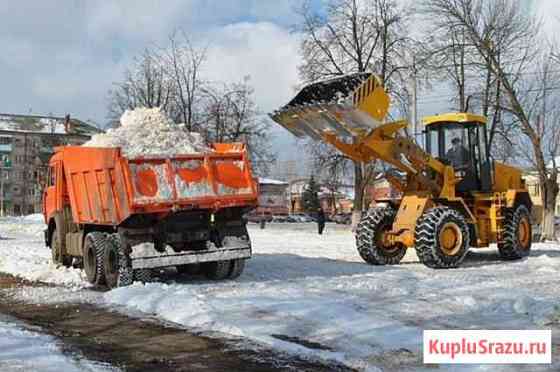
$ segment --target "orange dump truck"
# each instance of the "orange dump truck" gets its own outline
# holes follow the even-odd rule
[[[105,285],[111,288],[130,284],[134,279],[148,281],[153,269],[174,266],[181,272],[199,267],[210,279],[236,278],[243,271],[245,259],[251,258],[251,246],[243,215],[257,206],[257,186],[254,182],[246,149],[243,144],[214,144],[212,153],[159,157],[126,158],[119,148],[99,148],[71,146],[57,148],[49,163],[49,178],[43,200],[43,213],[48,227],[45,231],[46,245],[51,248],[53,262],[67,266],[82,264],[89,281],[96,285]],[[144,248],[138,244],[152,242],[156,252]]]

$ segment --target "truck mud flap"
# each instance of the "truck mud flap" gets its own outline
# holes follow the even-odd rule
[[[246,247],[235,248],[227,247],[229,248],[210,250],[185,252],[176,254],[146,257],[132,258],[132,269],[141,269],[156,268],[180,265],[192,264],[206,262],[240,259],[246,259],[251,257],[251,247]]]

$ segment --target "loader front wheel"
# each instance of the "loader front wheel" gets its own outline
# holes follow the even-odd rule
[[[97,286],[105,285],[105,270],[104,259],[105,251],[110,244],[105,233],[97,232],[91,232],[86,235],[84,244],[83,253],[84,271],[89,282]]]
[[[386,265],[399,264],[406,253],[406,247],[400,243],[394,244],[388,243],[384,238],[384,234],[392,229],[392,225],[396,214],[395,210],[391,208],[377,208],[370,211],[360,222],[357,227],[356,240],[357,248],[360,255],[365,262],[375,265]]]
[[[451,268],[458,267],[466,255],[470,244],[470,236],[468,226],[463,216],[457,211],[448,207],[443,206],[439,206],[430,209],[424,213],[417,223],[415,234],[415,246],[418,257],[423,264],[432,268]]]
[[[532,231],[530,219],[530,213],[528,209],[525,205],[520,205],[514,209],[508,209],[505,211],[502,242],[498,242],[498,248],[501,258],[507,260],[511,260],[520,259],[529,255],[531,249],[532,235]]]

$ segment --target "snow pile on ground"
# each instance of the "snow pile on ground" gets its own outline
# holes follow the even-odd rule
[[[528,260],[504,262],[500,260],[495,249],[473,250],[461,268],[453,270],[432,270],[420,264],[412,250],[407,254],[404,264],[397,266],[371,266],[364,263],[355,251],[353,233],[328,227],[324,236],[316,235],[313,224],[299,231],[297,225],[283,226],[271,224],[264,231],[251,226],[250,233],[253,242],[254,258],[248,261],[245,273],[236,281],[210,282],[198,277],[176,277],[176,282],[140,284],[114,290],[104,294],[105,301],[204,331],[215,331],[248,338],[278,349],[314,358],[339,361],[360,370],[369,370],[377,367],[398,370],[422,366],[422,329],[528,329],[560,327],[560,246],[536,243],[532,255]],[[468,366],[469,371],[477,366]]]
[[[8,273],[28,280],[67,286],[75,290],[90,286],[82,270],[57,266],[51,262],[51,250],[44,245],[43,231],[45,227],[44,222],[35,215],[24,217],[13,217],[0,219],[0,272]]]
[[[212,151],[205,144],[200,134],[186,131],[184,124],[176,124],[159,108],[138,108],[125,111],[120,120],[121,126],[115,129],[110,129],[105,133],[95,135],[83,146],[96,147],[120,147],[126,157],[134,157],[156,155],[171,156],[177,154],[186,154],[207,152]]]
[[[70,297],[71,288],[30,289],[23,295],[31,301],[97,301],[137,315],[138,311],[205,332],[218,332],[235,337],[241,336],[277,349],[316,359],[339,361],[359,370],[417,370],[425,367],[422,363],[422,329],[553,329],[553,365],[531,366],[531,370],[560,370],[560,270],[560,245],[534,244],[530,258],[518,261],[502,261],[495,248],[470,251],[461,268],[450,270],[432,270],[419,263],[413,250],[409,251],[402,264],[397,266],[372,266],[365,264],[356,252],[353,234],[348,229],[328,224],[325,235],[317,236],[314,224],[268,224],[264,231],[253,225],[249,228],[254,254],[241,278],[231,281],[213,282],[200,277],[180,276],[168,277],[166,283],[136,284],[104,293],[89,291],[74,292]],[[49,277],[61,273],[61,279],[84,283],[78,271],[65,272],[48,265],[49,250],[45,248],[40,234],[13,231],[5,234],[3,219],[0,225],[0,235],[9,239],[0,240],[0,271],[9,272],[32,279],[34,272],[46,271]],[[484,369],[484,366],[442,366],[437,371]],[[32,226],[25,218],[8,223],[23,227]],[[487,370],[516,370],[506,365],[498,369],[486,366]],[[51,291],[61,291],[56,297]],[[147,251],[153,248],[141,247]]]
[[[77,371],[117,371],[116,368],[95,364],[89,361],[75,357],[65,355],[58,347],[56,341],[53,337],[28,330],[20,323],[6,317],[1,316],[0,319],[0,370],[4,372],[38,371],[45,372],[56,372],[63,371],[68,372]]]

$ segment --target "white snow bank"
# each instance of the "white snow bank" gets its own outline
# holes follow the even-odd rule
[[[266,229],[250,228],[254,254],[242,276],[235,281],[209,282],[179,276],[176,283],[152,283],[144,285],[137,283],[132,286],[113,290],[103,295],[106,302],[125,306],[134,311],[142,311],[166,320],[204,331],[215,331],[248,338],[281,350],[326,360],[337,360],[359,370],[370,370],[380,367],[392,370],[411,369],[398,366],[422,366],[422,329],[527,329],[559,327],[560,286],[557,279],[560,272],[560,246],[535,244],[532,257],[521,261],[501,261],[494,248],[473,251],[461,268],[453,270],[431,270],[420,264],[412,250],[407,254],[403,265],[382,267],[366,265],[356,253],[352,232],[330,229],[322,236],[317,235],[312,226],[299,231],[300,226],[270,226]],[[440,366],[443,371],[456,368]],[[473,370],[478,366],[469,366],[466,370]]]
[[[171,156],[177,154],[188,154],[212,151],[205,144],[200,134],[186,131],[184,124],[176,124],[159,108],[137,108],[125,111],[120,120],[121,126],[115,129],[110,129],[105,133],[95,135],[83,146],[96,147],[120,147],[125,156],[132,157],[155,155]]]
[[[45,227],[44,222],[33,215],[28,217],[10,218],[0,219],[0,272],[8,273],[28,280],[67,286],[75,290],[90,286],[82,270],[55,266],[51,261],[51,250],[44,245],[43,231]]]
[[[23,324],[12,319],[0,316],[0,370],[4,372],[38,371],[45,372],[56,372],[63,371],[67,372],[94,371],[117,371],[118,369],[81,359],[77,356],[74,357],[63,354],[57,345],[56,339],[50,336],[31,331],[24,328]]]

